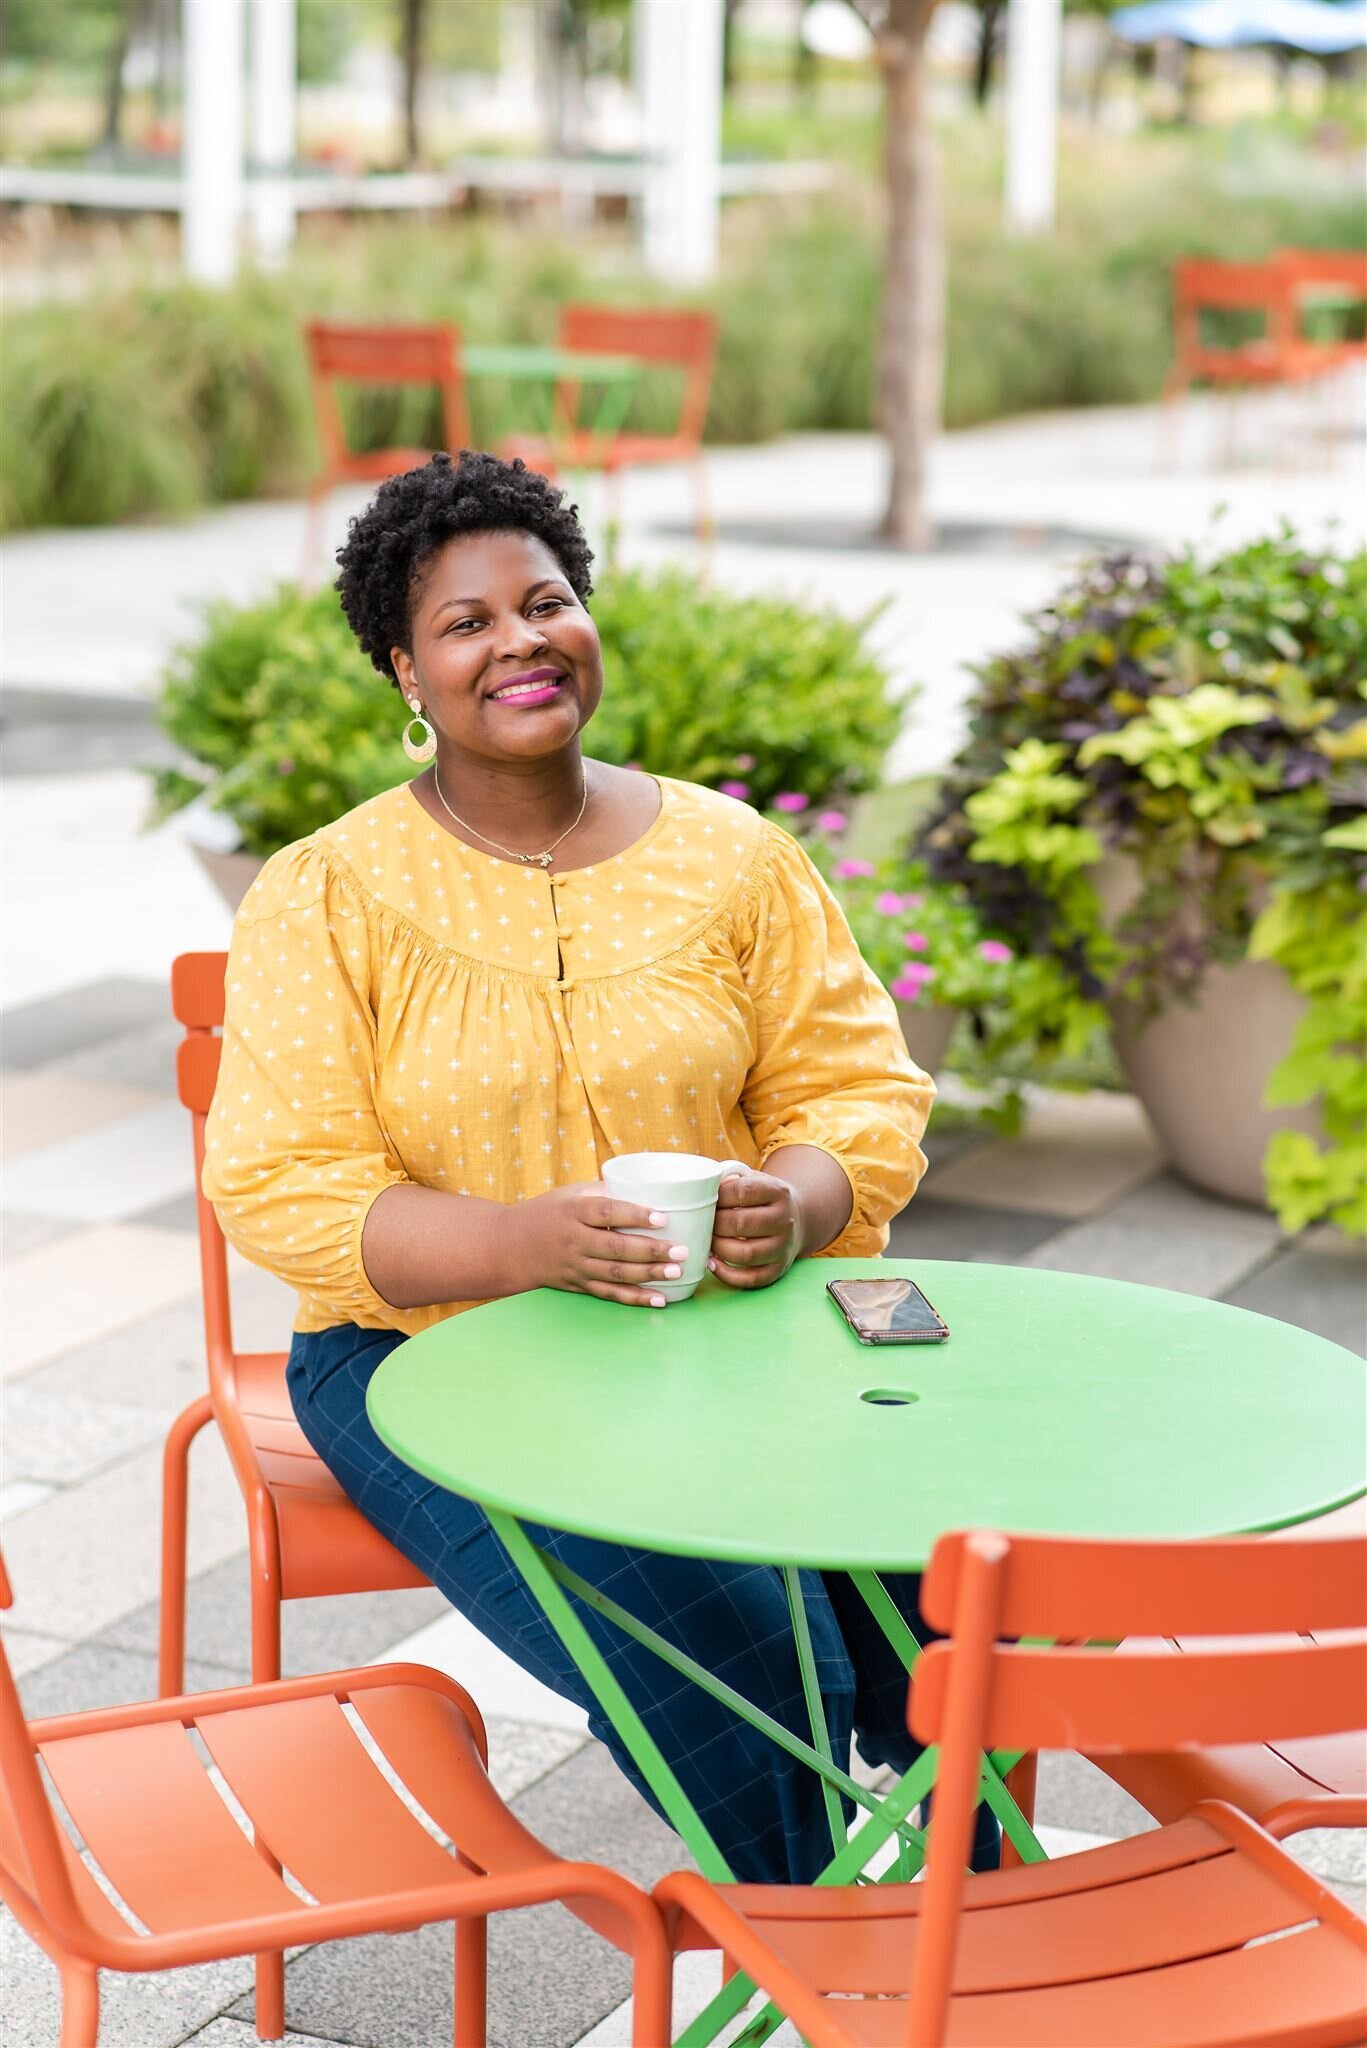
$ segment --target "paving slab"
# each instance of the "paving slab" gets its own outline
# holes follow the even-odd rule
[[[558,1729],[582,1738],[587,1732],[587,1716],[582,1708],[560,1696],[524,1670],[493,1643],[484,1638],[466,1617],[448,1606],[443,1613],[407,1639],[392,1646],[388,1654],[396,1661],[424,1662],[444,1672],[472,1693],[484,1714]]]
[[[27,1215],[11,1209],[2,1209],[0,1213],[0,1257],[6,1264],[60,1238],[72,1236],[72,1226],[59,1219]]]
[[[7,1621],[0,1634],[16,1680],[30,1672],[67,1654],[74,1646],[66,1640],[12,1627]]]
[[[258,2039],[253,2022],[221,2016],[204,2028],[185,2038],[186,2048],[258,2048]],[[281,2048],[318,2048],[319,2043],[326,2040],[341,2042],[344,2048],[354,2048],[353,2037],[305,2035],[289,2031],[281,2040]]]
[[[7,1521],[31,1509],[47,1498],[54,1488],[48,1485],[27,1479],[12,1479],[0,1483],[0,1522]],[[0,1438],[0,1448],[7,1440],[7,1431],[5,1437]]]
[[[141,1320],[161,1308],[196,1294],[200,1280],[197,1246],[182,1234],[129,1224],[107,1224],[67,1233],[5,1264],[6,1311],[0,1330],[0,1377],[10,1378],[82,1345],[88,1345]]]
[[[6,1068],[28,1069],[48,1065],[64,1055],[91,1046],[114,1035],[165,1022],[169,1003],[166,984],[152,979],[110,976],[78,983],[59,994],[5,1008],[0,1029],[0,1058]]]
[[[16,1596],[12,1614],[16,1625],[75,1639],[91,1636],[155,1596],[160,1583],[160,1539],[161,1451],[154,1445],[91,1477],[81,1486],[59,1491],[6,1526],[6,1563]],[[241,1496],[216,1433],[205,1431],[191,1452],[190,1570],[202,1571],[243,1547],[244,1527]]]
[[[244,1959],[142,1977],[101,1973],[100,2048],[175,2048],[206,2020],[229,2004],[251,1982],[252,1964]],[[59,2032],[60,1992],[56,1969],[6,1912],[0,1910],[0,1976],[5,1989],[0,2008],[0,2048],[55,2048]]]
[[[1360,1250],[1350,1248],[1307,1251],[1293,1246],[1260,1266],[1223,1295],[1229,1302],[1310,1330],[1360,1354],[1367,1352],[1367,1279]]]
[[[1221,1296],[1260,1266],[1281,1240],[1276,1220],[1260,1211],[1212,1199],[1187,1187],[1166,1171],[1140,1184],[1096,1215],[1067,1228],[1023,1255],[1021,1264],[1152,1285],[1209,1298]]]
[[[59,1395],[33,1383],[32,1377],[12,1383],[5,1393],[0,1453],[5,1477],[65,1486],[85,1478],[151,1442],[163,1439],[167,1423],[160,1408]]]
[[[110,1223],[194,1189],[195,1173],[188,1115],[177,1101],[156,1101],[131,1113],[48,1144],[34,1147],[5,1167],[5,1199],[24,1211],[80,1223]]]
[[[34,1669],[18,1682],[25,1713],[32,1720],[152,1699],[158,1696],[156,1657],[114,1649],[98,1641],[87,1641]],[[190,1693],[218,1690],[241,1683],[241,1675],[211,1663],[193,1661],[186,1664],[185,1690]]]
[[[100,1040],[45,1064],[41,1072],[97,1085],[127,1086],[162,1097],[174,1094],[176,1050],[184,1035],[181,1026],[169,1015],[156,1025],[139,1027]]]
[[[1157,1824],[1142,1806],[1087,1758],[1070,1752],[1044,1752],[1040,1759],[1037,1789],[1036,1812],[1040,1822],[1054,1828],[1079,1832],[1106,1839],[1122,1839],[1151,1829]]]
[[[185,1233],[157,1232],[158,1242],[175,1245],[177,1260],[192,1267],[194,1278],[184,1298],[87,1342],[78,1327],[68,1348],[26,1377],[25,1383],[65,1398],[123,1402],[160,1409],[167,1423],[207,1387],[203,1317],[198,1288],[198,1250]],[[287,1349],[296,1303],[294,1292],[273,1276],[234,1258],[230,1260],[235,1341],[244,1351]],[[129,1231],[142,1226],[118,1226]]]
[[[352,1667],[377,1661],[405,1661],[408,1653],[393,1655],[393,1646],[411,1638],[415,1630],[450,1609],[435,1588],[408,1588],[284,1602],[282,1609],[282,1666],[286,1675]],[[186,1656],[214,1662],[246,1678],[250,1671],[250,1610],[245,1518],[239,1506],[235,1553],[190,1580],[187,1591]],[[98,1632],[98,1642],[154,1656],[158,1641],[159,1601],[153,1598],[119,1616]],[[192,1522],[197,1504],[192,1494]]]
[[[154,1100],[148,1091],[57,1076],[41,1070],[7,1072],[0,1077],[0,1157],[7,1161],[132,1113]],[[13,1200],[12,1205],[23,1209],[23,1201]]]
[[[1096,1090],[1085,1094],[1038,1097],[1031,1104],[1024,1133],[1018,1138],[994,1140],[937,1171],[934,1189],[935,1200],[1013,1209],[1076,1220],[1106,1208],[1155,1171],[1162,1162],[1139,1104],[1129,1095]]]
[[[970,1202],[936,1201],[931,1194],[918,1193],[906,1210],[892,1223],[888,1250],[890,1256],[1012,1264],[1043,1243],[1053,1240],[1063,1226],[1060,1217],[1036,1211],[994,1208]]]

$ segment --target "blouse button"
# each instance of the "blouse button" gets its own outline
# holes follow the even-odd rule
[[[572,934],[572,927],[564,924],[558,924],[556,929],[558,939],[563,940],[569,938]]]

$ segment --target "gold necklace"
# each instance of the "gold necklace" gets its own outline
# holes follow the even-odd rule
[[[586,770],[583,774],[583,793],[579,812],[569,828],[558,837],[549,848],[537,853],[527,853],[505,847],[479,831],[456,814],[445,797],[441,788],[438,771],[434,762],[433,777],[436,793],[446,811],[463,830],[469,832],[508,857],[525,865],[538,865],[544,869],[550,868],[556,848],[577,828],[586,811],[588,796]]]

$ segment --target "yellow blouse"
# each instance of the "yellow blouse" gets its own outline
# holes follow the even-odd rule
[[[471,849],[437,826],[404,784],[272,857],[243,902],[231,946],[221,1072],[208,1125],[204,1185],[231,1243],[299,1290],[301,1331],[348,1322],[415,1333],[470,1303],[397,1310],[369,1285],[360,1254],[365,1214],[379,1192],[403,1180],[508,1203],[597,1177],[612,1154],[673,1148],[760,1164],[781,1145],[818,1145],[838,1159],[853,1185],[853,1214],[829,1254],[876,1254],[925,1169],[920,1147],[935,1084],[909,1060],[892,1003],[861,958],[840,910],[797,841],[742,804],[690,784],[662,779],[662,810],[647,834],[619,856],[567,873],[515,866]]]

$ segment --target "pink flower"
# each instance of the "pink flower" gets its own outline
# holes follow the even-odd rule
[[[915,891],[903,894],[902,901],[904,910],[911,911],[921,907],[924,901],[924,895]]]
[[[996,940],[985,940],[979,944],[979,955],[986,961],[996,964],[1003,964],[1012,960],[1014,956],[1012,947]]]
[[[902,915],[903,899],[899,893],[891,891],[883,891],[875,900],[875,909],[882,915],[890,917]]]
[[[733,765],[740,773],[749,773],[756,767],[756,758],[751,754],[740,754],[735,759]]]
[[[847,828],[849,822],[846,813],[833,809],[820,812],[816,821],[821,830],[830,834],[839,834]]]
[[[732,780],[727,780],[720,783],[719,787],[720,793],[741,801],[747,800],[750,795],[750,785],[742,781]]]
[[[904,936],[904,942],[908,952],[920,952],[926,950],[929,942],[926,934],[919,931],[909,931]]]
[[[774,799],[774,806],[777,810],[791,814],[800,813],[808,807],[809,799],[805,794],[798,792],[780,792]]]
[[[834,864],[834,878],[842,880],[871,877],[877,872],[873,862],[851,857],[843,857]]]
[[[907,964],[891,985],[891,993],[896,1000],[911,1002],[917,1001],[926,985],[935,978],[935,970],[921,963],[913,962]]]

